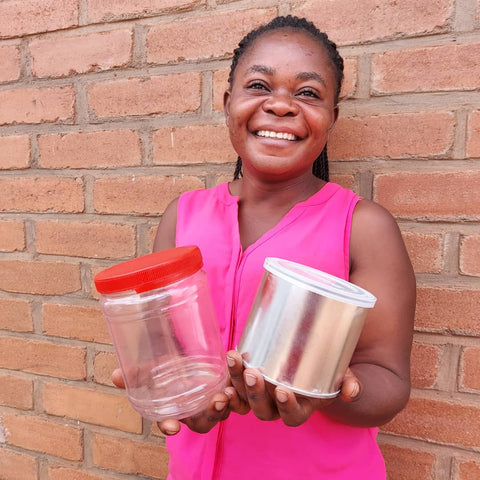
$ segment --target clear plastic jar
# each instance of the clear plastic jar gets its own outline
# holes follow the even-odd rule
[[[198,413],[207,407],[212,395],[222,390],[226,384],[227,370],[225,355],[205,273],[202,269],[203,261],[198,247],[180,247],[147,255],[118,264],[99,273],[95,278],[95,285],[101,296],[100,302],[116,352],[125,381],[128,398],[135,409],[144,417],[156,421],[168,418],[184,418]]]

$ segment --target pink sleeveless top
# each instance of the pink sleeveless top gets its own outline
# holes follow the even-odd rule
[[[351,191],[329,182],[321,190],[305,201],[294,206],[277,225],[243,252],[240,241],[238,222],[238,197],[232,196],[226,183],[212,189],[189,192],[182,195],[178,201],[176,242],[177,246],[198,245],[202,253],[223,340],[226,350],[236,347],[262,277],[264,259],[268,256],[283,258],[314,267],[348,281],[349,272],[349,242],[352,213],[359,197]],[[335,422],[318,411],[299,427],[286,427],[281,420],[266,422],[260,421],[251,412],[244,416],[233,414],[206,434],[193,433],[183,424],[180,434],[167,438],[167,447],[170,453],[169,480],[245,480],[259,478],[270,480],[314,479],[321,480],[385,480],[384,463],[376,442],[377,429],[352,427]]]

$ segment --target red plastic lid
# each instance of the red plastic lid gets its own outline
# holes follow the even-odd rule
[[[99,293],[103,294],[116,293],[129,290],[134,290],[138,293],[147,291],[174,283],[195,273],[203,266],[203,260],[199,248],[195,246],[186,246],[160,251],[120,263],[102,271],[96,275],[94,279],[95,285]]]

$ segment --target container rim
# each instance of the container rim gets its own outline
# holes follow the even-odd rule
[[[365,308],[373,308],[377,300],[375,296],[366,290],[352,283],[317,269],[291,261],[274,257],[267,257],[264,262],[264,269],[288,282],[317,294],[342,302]]]

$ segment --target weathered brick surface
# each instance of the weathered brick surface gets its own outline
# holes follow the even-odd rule
[[[53,123],[72,119],[74,114],[74,102],[75,96],[73,88],[69,86],[56,87],[22,88],[11,90],[0,90],[0,103],[3,107],[0,110],[0,125],[20,123],[18,124],[26,124]]]
[[[12,292],[47,295],[59,295],[76,292],[81,289],[80,267],[76,264],[61,262],[27,261],[7,260],[0,260],[0,288],[8,292]]]
[[[373,92],[383,93],[417,91],[437,91],[459,89],[477,89],[480,72],[480,65],[475,60],[480,54],[480,43],[472,43],[474,44],[448,45],[418,49],[396,50],[379,54],[374,57],[372,65],[373,76],[372,81]],[[442,68],[437,67],[442,64]]]
[[[10,220],[0,220],[0,251],[12,252],[15,251],[20,251],[24,250],[26,245],[25,236],[25,232],[24,223],[20,221]]]
[[[412,347],[411,362],[411,376],[412,386],[415,388],[430,388],[434,387],[438,376],[438,371],[441,353],[441,347],[437,346],[414,343]]]
[[[88,19],[93,22],[104,21],[109,21],[120,18],[124,18],[148,16],[171,11],[180,11],[189,10],[202,3],[202,0],[124,0],[120,2],[116,0],[87,0]]]
[[[0,336],[0,367],[12,370],[19,370],[36,374],[74,380],[83,380],[86,375],[86,350],[82,347],[56,344],[49,342],[10,337]]]
[[[207,125],[205,126],[193,126],[181,128],[167,128],[156,131],[153,138],[154,152],[154,161],[158,164],[185,163],[219,163],[232,162],[236,161],[237,156],[231,145],[227,127],[224,125]]]
[[[467,142],[467,156],[472,157],[480,157],[480,110],[476,110],[469,115],[468,125]]]
[[[151,28],[147,38],[147,58],[150,63],[168,63],[203,58],[221,57],[232,54],[240,39],[253,28],[269,20],[275,16],[274,9],[256,9],[237,12],[230,12],[218,15],[209,15],[202,18],[190,18],[176,22],[160,24]],[[220,35],[222,42],[217,42]]]
[[[15,408],[22,410],[29,410],[33,408],[33,380],[24,378],[17,376],[0,374],[0,405]]]
[[[118,480],[113,477],[109,475],[105,474],[91,473],[80,471],[76,468],[63,467],[59,466],[57,467],[53,466],[48,469],[49,480],[111,480]]]
[[[95,434],[93,440],[93,460],[95,465],[99,467],[117,471],[123,473],[137,475],[147,475],[152,478],[161,479],[165,478],[168,472],[167,467],[168,457],[167,452],[164,446],[145,443],[138,441],[133,441],[126,438],[109,436],[100,434]]]
[[[4,82],[16,80],[20,77],[21,70],[20,69],[20,51],[17,45],[13,45],[0,46],[0,64],[2,65],[2,69],[0,71],[0,82]]]
[[[128,29],[98,32],[82,35],[75,35],[55,36],[35,39],[30,42],[29,46],[32,59],[32,72],[35,77],[58,77],[81,73],[106,70],[127,65],[131,59],[133,42],[132,37],[132,31]]]
[[[458,476],[454,480],[477,480],[480,476],[480,461],[469,461],[465,460],[459,462],[458,471]]]
[[[28,135],[18,135],[14,136],[10,136],[0,137],[0,170],[5,169],[23,169],[28,168],[30,159],[30,141]]]
[[[0,329],[21,332],[29,332],[33,331],[33,321],[29,301],[20,299],[2,298],[0,301]]]
[[[135,230],[132,226],[104,223],[65,221],[40,221],[36,222],[36,248],[39,253],[96,258],[118,258],[131,256],[135,255]]]
[[[114,369],[118,368],[118,362],[115,353],[111,352],[99,352],[95,355],[94,362],[94,378],[95,382],[106,385],[113,386],[113,384],[111,380],[111,376]]]
[[[387,208],[395,215],[407,217],[428,217],[432,219],[453,218],[461,218],[476,219],[480,218],[480,197],[478,193],[480,186],[480,171],[463,171],[452,173],[443,172],[421,173],[404,173],[380,175],[374,180],[375,200]]]
[[[38,138],[39,152],[39,164],[45,168],[105,168],[140,165],[142,156],[141,144],[139,134],[131,130],[108,130],[104,131],[84,132],[77,133],[42,135]]]
[[[194,112],[200,107],[201,77],[197,72],[148,77],[150,78],[134,78],[109,81],[93,84],[88,87],[89,106],[97,117],[106,117],[127,116]],[[181,92],[181,95],[172,95],[172,92]]]
[[[181,178],[154,176],[133,176],[131,177],[123,177],[100,179],[95,182],[93,196],[95,211],[100,212],[119,214],[136,213],[155,215],[162,213],[168,204],[182,193],[186,191],[203,188],[204,186],[200,179],[193,177],[185,177]],[[157,194],[162,191],[162,195]]]
[[[442,268],[443,251],[442,250],[443,244],[441,235],[435,234],[425,234],[410,232],[404,232],[403,238],[416,273],[439,273]]]
[[[2,191],[0,198],[0,211],[47,212],[47,211],[77,213],[82,212],[84,208],[84,186],[81,179],[54,177],[23,178],[18,176],[0,178],[0,191]]]
[[[460,245],[460,271],[465,274],[468,275],[480,276],[480,257],[479,253],[480,249],[480,235],[476,235],[470,236],[467,235],[462,237]]]
[[[478,321],[480,310],[480,290],[471,289],[449,288],[419,286],[417,290],[417,308],[415,326],[419,328],[433,331],[454,332],[461,334],[476,335],[480,335],[480,325]]]
[[[5,0],[0,3],[0,38],[19,36],[67,28],[78,24],[78,0]]]
[[[7,480],[21,480],[37,478],[38,470],[36,458],[30,454],[19,453],[6,447],[0,448],[0,472],[2,472],[2,476]]]
[[[415,113],[405,113],[378,115],[367,117],[347,117],[339,119],[329,140],[329,158],[334,159],[347,159],[380,157],[391,158],[405,158],[415,156],[438,156],[445,155],[453,145],[454,136],[455,116],[449,112],[417,112]]]
[[[44,385],[42,401],[45,411],[50,414],[62,417],[67,417],[85,422],[135,433],[140,433],[142,429],[142,419],[132,408],[124,393],[108,393],[92,389],[56,383],[49,383]]]
[[[381,444],[380,447],[386,463],[387,471],[387,478],[397,480],[429,480],[433,478],[435,465],[435,456],[431,453],[415,450],[408,448],[403,448],[387,444]]]
[[[77,305],[71,305],[51,303],[45,303],[42,308],[42,320],[43,332],[48,335],[77,339],[90,342],[107,343],[111,343],[106,322],[98,306],[92,307]]]
[[[476,390],[480,391],[480,378],[478,374],[480,367],[480,347],[469,347],[464,349],[461,359],[462,363],[461,364],[461,389]]]
[[[71,426],[64,423],[41,419],[31,415],[19,415],[11,413],[3,413],[1,416],[1,422],[6,432],[6,444],[35,451],[74,461],[80,461],[83,457],[83,429],[78,427]]]

